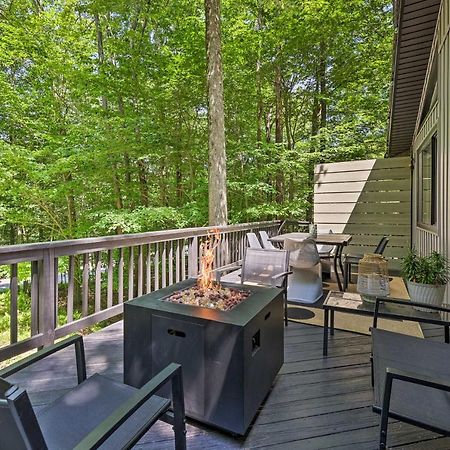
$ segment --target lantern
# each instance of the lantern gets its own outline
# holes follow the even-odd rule
[[[375,302],[376,297],[385,297],[389,295],[389,285],[388,264],[385,258],[378,254],[365,254],[363,258],[359,261],[358,268],[358,276],[357,289],[363,300],[370,302]]]

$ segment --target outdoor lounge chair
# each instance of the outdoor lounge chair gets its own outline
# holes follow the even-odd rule
[[[289,254],[286,250],[270,249],[272,250],[263,249],[247,248],[242,262],[242,266],[237,265],[224,267],[215,271],[217,281],[235,281],[234,276],[236,269],[240,269],[239,277],[241,283],[255,284],[265,286],[279,287],[283,289],[285,316],[285,325],[288,325],[287,297],[286,296],[288,275],[290,274],[289,269]],[[222,276],[222,272],[235,271],[226,276]]]
[[[252,232],[250,232],[246,234],[248,243],[248,247],[253,248],[261,249],[262,248],[261,243],[260,243],[256,234]]]
[[[357,265],[364,255],[360,254],[356,255],[349,254],[344,257],[344,290],[346,290],[351,280],[351,275],[352,265]],[[383,236],[379,242],[373,253],[382,255],[386,247],[389,242],[389,236]]]
[[[41,449],[57,450],[72,449],[85,450],[95,448],[115,449],[131,448],[159,418],[173,424],[175,436],[175,448],[181,450],[186,449],[185,420],[181,366],[177,364],[170,364],[139,389],[120,383],[98,374],[86,379],[86,372],[83,340],[81,336],[73,336],[46,348],[0,371],[0,450]],[[33,410],[26,390],[5,380],[9,376],[30,365],[71,345],[75,347],[77,369],[78,385],[46,407],[37,411]],[[153,394],[169,381],[171,383],[172,401]]]
[[[259,232],[262,244],[264,249],[267,249],[272,250],[277,248],[270,242],[269,237],[266,231],[264,230],[259,231]]]
[[[292,270],[292,275],[290,275],[288,282],[287,297],[289,301],[304,303],[315,303],[320,299],[323,293],[320,258],[315,241],[311,238],[307,238],[302,241],[297,241],[286,238],[284,248],[290,252],[290,266]]]
[[[450,345],[445,343],[433,341],[391,332],[379,329],[372,329],[372,340],[374,387],[374,401],[373,410],[381,414],[380,433],[380,449],[387,448],[388,419],[389,417],[445,435],[450,437]]]

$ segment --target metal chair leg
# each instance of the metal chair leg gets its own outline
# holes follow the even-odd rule
[[[391,374],[387,373],[386,376],[382,408],[381,414],[380,429],[380,435],[379,448],[383,450],[387,448],[387,439],[388,423],[389,413],[391,394],[393,379]]]

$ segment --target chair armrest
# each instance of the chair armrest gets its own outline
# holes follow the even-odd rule
[[[284,277],[293,273],[292,271],[287,271],[285,272],[284,272],[277,274],[273,276],[272,275],[272,280],[276,280],[276,279]]]
[[[97,449],[133,414],[158,390],[166,383],[170,380],[172,381],[172,391],[175,426],[179,425],[179,420],[184,420],[184,405],[181,367],[179,364],[171,363],[139,389],[133,397],[126,401],[120,406],[82,440],[77,445],[74,450]]]
[[[288,275],[294,273],[291,271],[287,271],[275,275],[271,277],[271,284],[278,287],[279,286],[275,283],[278,279],[282,279],[281,286],[279,287],[286,288],[287,282],[287,277]]]
[[[434,377],[416,373],[414,372],[391,368],[387,368],[386,373],[387,377],[389,376],[393,380],[397,380],[407,382],[445,391],[450,393],[450,382],[446,380],[440,379]]]
[[[75,351],[77,370],[78,383],[80,383],[86,379],[86,368],[84,348],[83,337],[80,335],[76,335],[67,338],[59,342],[45,348],[1,370],[0,371],[0,377],[7,377],[55,353],[72,345],[75,345]]]
[[[450,313],[450,308],[442,306],[429,305],[425,303],[419,302],[411,302],[410,300],[398,299],[390,297],[389,298],[383,297],[377,297],[374,310],[373,324],[373,328],[377,328],[377,322],[379,314],[379,309],[380,303],[384,303],[397,304],[404,305],[409,307],[413,307],[417,306],[433,310],[437,312],[443,312]],[[450,325],[448,321],[442,320],[442,325]]]
[[[387,297],[377,297],[376,301],[379,302],[387,303],[400,304],[412,307],[415,306],[423,307],[429,309],[444,312],[446,312],[450,313],[450,308],[443,306],[430,305],[430,304],[419,302],[413,302],[409,300],[393,298],[394,297],[385,298]]]
[[[217,268],[212,271],[215,275],[216,281],[219,282],[221,277],[224,273],[242,268],[242,265],[239,261],[238,263],[234,263],[218,268]]]

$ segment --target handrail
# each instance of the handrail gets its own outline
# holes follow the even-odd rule
[[[281,221],[260,221],[233,225],[201,227],[177,229],[141,233],[116,235],[88,238],[84,238],[43,242],[37,243],[0,246],[0,264],[10,264],[10,262],[3,262],[7,259],[3,256],[13,253],[33,253],[48,249],[52,249],[57,253],[59,249],[80,248],[84,250],[118,248],[121,246],[125,247],[129,245],[138,245],[142,243],[157,242],[161,242],[168,240],[180,239],[184,237],[195,237],[206,236],[211,229],[215,228],[222,232],[231,232],[256,228],[274,225],[276,223],[281,223]],[[75,252],[70,254],[76,254],[76,250]]]
[[[122,314],[122,302],[197,275],[199,270],[199,249],[201,242],[213,227],[190,228],[67,240],[6,246],[0,247],[0,265],[10,265],[10,345],[0,348],[0,361],[36,347],[51,345],[55,339]],[[262,221],[256,222],[216,227],[221,232],[222,240],[216,254],[216,268],[241,260],[246,246],[246,233],[264,230],[273,236],[279,228],[281,221]],[[31,319],[29,336],[23,336],[19,329],[19,293],[30,297]],[[31,263],[30,279],[27,289],[20,290],[18,275],[19,264]],[[61,260],[67,268],[66,284],[61,282]]]

